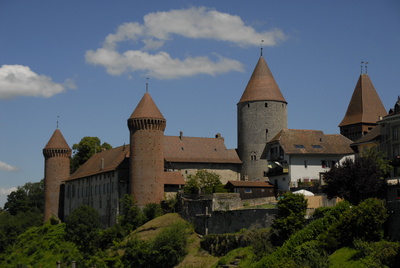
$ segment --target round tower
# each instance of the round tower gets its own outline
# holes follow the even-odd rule
[[[65,140],[60,130],[57,127],[47,144],[43,150],[43,154],[45,159],[44,184],[44,194],[45,198],[44,207],[44,222],[48,221],[53,216],[57,218],[62,218],[63,213],[62,200],[59,200],[63,197],[60,195],[62,182],[70,176],[70,159],[72,151]]]
[[[277,134],[281,130],[287,127],[287,103],[280,90],[265,60],[261,55],[244,92],[237,106],[238,134],[238,152],[239,156],[242,161],[241,180],[267,180],[268,162],[264,150],[267,142]]]
[[[130,149],[129,172],[129,185],[130,193],[138,203],[138,206],[143,206],[148,203],[158,203],[164,199],[164,132],[166,125],[166,121],[148,92],[146,92],[131,116],[128,120],[128,127],[130,131]]]

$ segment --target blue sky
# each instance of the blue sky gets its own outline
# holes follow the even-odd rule
[[[59,115],[59,127],[70,146],[86,136],[96,136],[115,147],[130,142],[126,121],[145,92],[147,76],[149,80],[149,91],[167,121],[166,135],[178,135],[181,130],[186,136],[211,137],[220,132],[225,137],[227,148],[236,148],[236,106],[246,86],[260,54],[261,39],[265,58],[288,104],[288,124],[291,129],[319,129],[328,134],[339,133],[338,125],[343,118],[360,73],[360,61],[368,61],[368,73],[387,110],[392,107],[400,94],[400,1],[345,0],[333,1],[185,1],[181,0],[163,1],[106,1],[0,0],[0,207],[6,200],[6,196],[11,190],[28,182],[37,182],[44,177],[44,161],[42,150],[54,131]]]

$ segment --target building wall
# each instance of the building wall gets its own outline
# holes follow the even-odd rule
[[[250,199],[268,197],[272,196],[274,197],[275,196],[274,189],[272,188],[254,188],[248,187],[250,188],[235,188],[234,191],[235,193],[239,193],[241,199]]]
[[[381,131],[381,143],[379,149],[383,152],[387,154],[389,160],[394,160],[392,164],[394,167],[391,176],[400,176],[400,168],[398,164],[399,160],[400,152],[400,114],[396,114],[394,115],[385,117],[385,119],[380,121]]]
[[[119,171],[108,172],[88,177],[65,182],[65,194],[64,211],[66,218],[77,208],[82,205],[87,205],[92,207],[97,210],[100,216],[102,225],[104,227],[109,227],[115,224],[119,213],[120,206],[119,202],[123,195],[128,193],[127,176],[127,170],[120,169]]]
[[[198,170],[205,170],[216,173],[216,174],[220,175],[221,179],[220,179],[222,184],[226,184],[229,180],[240,180],[240,165],[236,164],[224,164],[202,163],[174,163],[168,164],[166,166],[167,171],[180,171],[186,181],[189,175],[195,175]]]
[[[298,182],[309,182],[316,181],[323,184],[323,181],[320,181],[322,175],[321,173],[329,172],[330,168],[328,163],[332,163],[332,161],[339,163],[343,161],[347,158],[354,159],[354,155],[345,156],[341,155],[285,155],[284,158],[289,164],[289,172],[290,173],[276,176],[271,176],[269,179],[271,183],[275,185],[278,191],[289,191],[291,187],[298,187]],[[325,167],[322,167],[322,160],[327,164]]]
[[[287,127],[287,104],[283,102],[269,101],[255,101],[253,102],[244,102],[238,103],[237,108],[238,130],[238,154],[243,163],[241,171],[242,179],[243,180],[265,179],[264,172],[268,172],[268,161],[265,159],[261,159],[264,153],[265,144],[281,130]]]

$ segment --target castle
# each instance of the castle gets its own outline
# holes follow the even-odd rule
[[[322,131],[312,130],[287,130],[287,103],[274,78],[262,54],[237,105],[238,138],[237,149],[227,149],[223,138],[219,133],[213,138],[185,137],[181,131],[180,136],[165,136],[164,132],[167,122],[147,90],[127,121],[131,144],[118,147],[95,154],[72,175],[69,171],[69,159],[72,151],[57,127],[43,151],[45,159],[45,206],[44,221],[49,220],[53,216],[63,219],[79,206],[83,204],[91,206],[99,211],[103,225],[110,226],[116,222],[120,207],[119,201],[124,194],[132,194],[140,207],[153,202],[158,203],[179,190],[185,183],[185,178],[202,168],[219,174],[224,184],[230,181],[270,181],[278,191],[286,191],[303,181],[317,181],[331,166],[347,157],[353,157],[354,153],[350,147],[352,135],[360,129],[366,131],[364,125],[372,126],[378,119],[374,111],[366,111],[376,117],[375,122],[365,122],[364,118],[356,117],[365,112],[362,105],[354,104],[361,94],[354,93],[349,108],[340,126],[343,135],[325,135]],[[355,91],[359,88],[363,93],[363,83],[370,83],[367,74],[362,74]],[[350,106],[358,106],[356,113]]]

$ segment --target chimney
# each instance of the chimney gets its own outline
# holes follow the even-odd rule
[[[180,134],[179,137],[181,141],[183,137],[183,131],[180,131]]]

